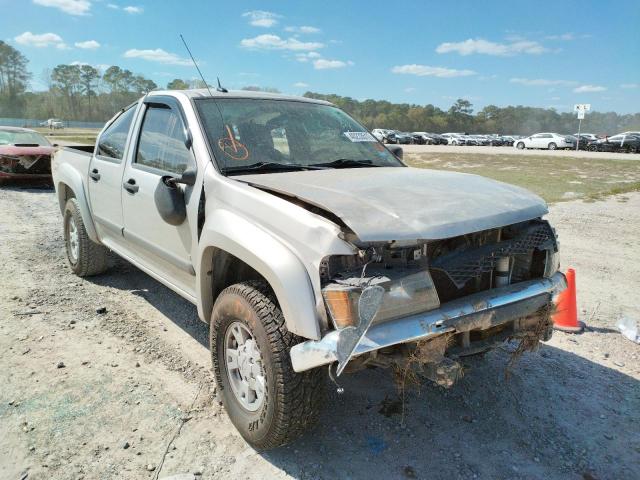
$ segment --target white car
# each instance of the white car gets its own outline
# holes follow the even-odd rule
[[[514,145],[518,149],[532,148],[539,149],[547,149],[551,150],[562,149],[575,148],[575,138],[573,137],[562,135],[555,133],[540,133],[517,140]]]
[[[463,134],[457,133],[444,133],[440,135],[444,137],[448,140],[448,145],[465,145],[466,143]]]
[[[386,143],[388,143],[389,137],[391,134],[395,134],[393,130],[385,129],[374,129],[370,132],[375,138],[381,142]]]

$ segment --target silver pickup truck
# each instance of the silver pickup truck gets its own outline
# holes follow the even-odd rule
[[[63,148],[53,157],[52,172],[61,211],[69,266],[79,276],[97,275],[105,270],[108,250],[116,253],[196,305],[200,319],[210,324],[210,348],[217,384],[229,417],[245,439],[256,449],[269,449],[293,440],[317,420],[329,378],[336,382],[340,374],[374,366],[421,375],[447,388],[461,375],[460,358],[492,348],[508,339],[519,341],[519,350],[533,349],[552,334],[550,317],[553,296],[567,286],[559,271],[558,243],[553,228],[542,218],[548,210],[542,199],[523,189],[473,175],[406,167],[400,147],[382,145],[360,124],[330,103],[304,98],[252,92],[189,90],[153,92],[118,113],[102,130],[94,147]]]

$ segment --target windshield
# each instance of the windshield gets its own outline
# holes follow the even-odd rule
[[[196,99],[196,105],[211,147],[222,172],[238,172],[259,168],[263,171],[287,169],[371,167],[382,166],[401,167],[402,163],[358,123],[337,107],[306,102],[264,99],[229,99]]]
[[[27,145],[50,146],[50,142],[41,135],[35,132],[23,131],[0,130],[0,145]]]

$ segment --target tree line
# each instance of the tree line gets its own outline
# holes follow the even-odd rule
[[[446,111],[433,105],[397,104],[386,101],[370,100],[359,101],[349,97],[306,92],[305,97],[329,101],[351,114],[369,128],[384,128],[405,131],[424,131],[436,133],[453,132],[515,134],[529,135],[533,133],[545,131],[567,134],[575,133],[578,128],[578,121],[574,113],[561,113],[556,110],[523,106],[499,107],[491,104],[474,114],[472,105],[468,100],[459,99]],[[582,123],[582,132],[611,135],[623,131],[640,131],[640,113],[623,115],[612,112],[589,112]]]
[[[0,40],[0,117],[43,119],[50,118],[85,121],[106,121],[117,111],[136,100],[145,93],[158,88],[154,81],[117,66],[110,66],[103,72],[90,65],[82,64],[60,65],[42,72],[40,79],[47,87],[45,91],[30,91],[28,87],[33,75],[28,69],[28,59],[14,47]],[[385,128],[406,131],[424,131],[440,133],[448,131],[478,133],[527,134],[542,131],[572,133],[577,130],[577,120],[573,113],[560,113],[555,110],[522,106],[501,107],[490,105],[475,113],[469,100],[459,99],[446,111],[433,105],[399,104],[381,100],[358,100],[337,95],[305,92],[306,97],[330,101],[349,113],[369,128]],[[626,130],[640,130],[640,113],[620,115],[614,112],[590,112],[582,123],[583,131],[602,134],[611,134]],[[173,89],[201,88],[205,86],[201,80],[185,80],[177,78],[169,81],[165,88]],[[277,89],[248,86],[245,90],[262,90],[277,93]]]

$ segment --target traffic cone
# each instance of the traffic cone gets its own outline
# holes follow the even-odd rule
[[[585,329],[585,324],[578,320],[577,313],[575,274],[575,269],[569,268],[566,273],[567,287],[564,291],[560,292],[555,300],[556,307],[556,311],[552,316],[554,328],[561,331],[569,333],[580,333]]]

